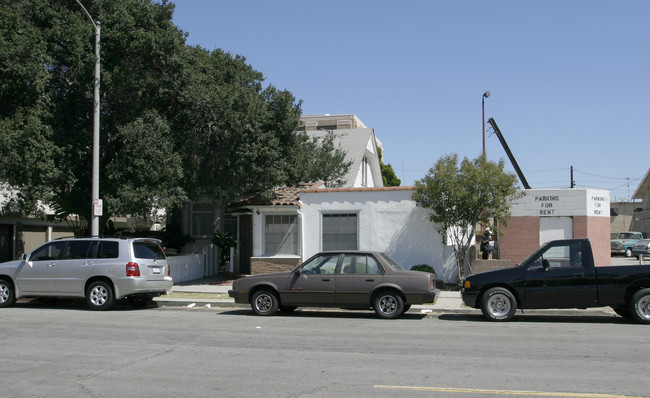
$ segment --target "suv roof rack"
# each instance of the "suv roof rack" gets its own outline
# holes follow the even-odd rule
[[[118,235],[104,235],[96,236],[90,235],[87,235],[83,236],[68,236],[60,237],[53,240],[72,239],[80,239],[97,238],[101,239],[102,238],[106,238],[125,239],[129,239],[134,238],[130,236]]]

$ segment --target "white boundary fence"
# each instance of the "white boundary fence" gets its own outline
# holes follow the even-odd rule
[[[218,248],[213,245],[210,245],[195,253],[173,256],[169,255],[167,259],[171,269],[171,275],[175,284],[200,279],[218,274]]]

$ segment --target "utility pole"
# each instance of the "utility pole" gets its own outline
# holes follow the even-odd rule
[[[91,217],[91,236],[99,236],[99,225],[100,217],[103,215],[102,202],[99,198],[99,171],[100,117],[100,49],[101,23],[98,21],[94,21],[90,14],[79,0],[76,0],[87,16],[94,28],[95,32],[95,68],[94,91],[93,121],[92,180]]]
[[[570,166],[570,188],[574,188],[575,185],[573,169],[573,166]]]

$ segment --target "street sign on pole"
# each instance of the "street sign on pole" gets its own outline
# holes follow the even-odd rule
[[[93,202],[93,216],[99,217],[103,216],[103,203],[102,199],[95,199]]]

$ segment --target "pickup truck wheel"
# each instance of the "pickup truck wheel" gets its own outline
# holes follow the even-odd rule
[[[0,307],[9,307],[14,305],[16,301],[15,292],[13,284],[5,279],[0,279]]]
[[[634,294],[630,303],[630,312],[633,318],[637,321],[643,323],[650,324],[650,289],[642,289]]]
[[[483,294],[481,301],[481,309],[484,316],[488,319],[494,321],[509,321],[514,317],[517,307],[516,300],[510,291],[501,287],[496,287],[488,290]]]
[[[632,257],[633,255],[632,250],[631,248],[627,248],[625,251],[625,256],[628,257]]]
[[[279,301],[277,295],[273,292],[266,289],[255,291],[255,293],[252,296],[251,303],[251,307],[253,311],[258,315],[265,316],[269,316],[273,315],[278,312],[279,306]]]

